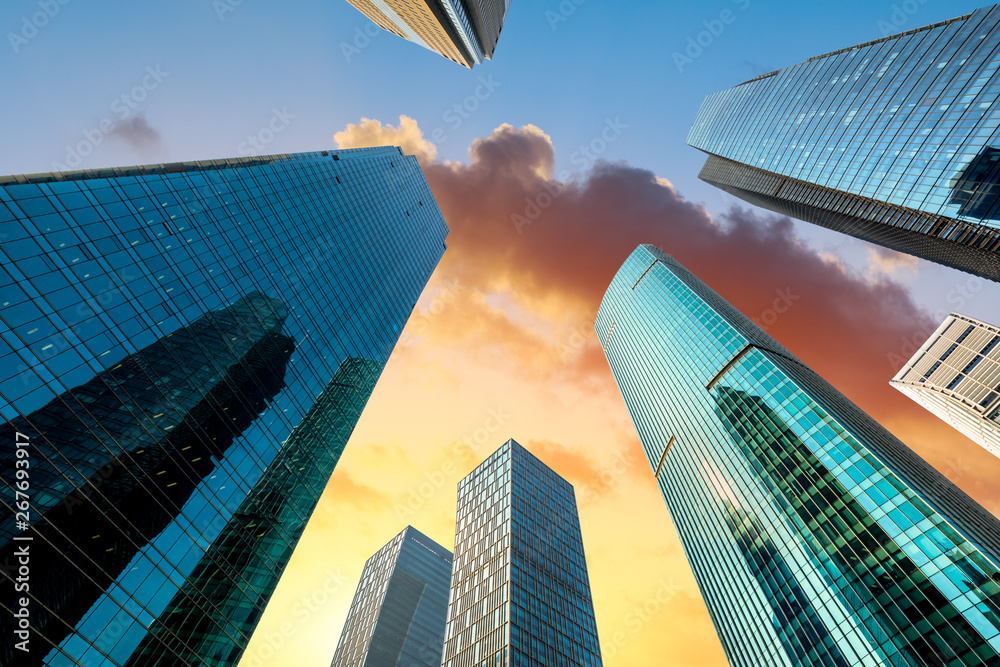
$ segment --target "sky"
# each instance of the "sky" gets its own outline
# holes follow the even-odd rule
[[[0,82],[6,92],[0,135],[0,174],[393,144],[418,157],[451,231],[447,251],[406,328],[241,664],[308,667],[329,665],[365,560],[409,523],[450,549],[454,543],[455,484],[508,438],[515,438],[575,485],[603,655],[608,666],[722,667],[726,660],[592,328],[597,305],[618,266],[639,243],[654,243],[673,255],[748,316],[767,322],[772,335],[995,514],[1000,512],[1000,462],[890,387],[888,381],[948,312],[957,311],[1000,324],[1000,286],[751,207],[696,179],[705,156],[684,142],[704,95],[821,53],[967,13],[980,5],[956,0],[785,2],[712,0],[696,3],[514,0],[493,61],[471,71],[375,28],[343,0],[175,0],[165,3],[6,0],[0,7]],[[516,222],[543,195],[553,197],[529,226]],[[51,17],[34,32],[23,23],[47,7]],[[700,32],[714,30],[707,47],[691,48]],[[583,149],[603,135],[611,138],[600,151]],[[716,24],[726,10],[736,19]]]

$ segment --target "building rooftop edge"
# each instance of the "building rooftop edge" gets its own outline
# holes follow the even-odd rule
[[[974,12],[931,24],[889,35],[832,51],[819,55],[811,57],[799,64],[812,63],[842,53],[871,46],[877,44],[953,23],[967,20],[973,16]],[[791,65],[754,77],[732,87],[737,87],[758,81],[778,74],[788,68],[797,65]]]
[[[928,352],[932,344],[940,338],[952,321],[958,320],[970,323],[991,331],[1000,336],[1000,327],[988,323],[973,317],[956,312],[952,312],[947,316],[943,320],[921,345],[911,357],[898,371],[889,382],[893,386],[915,384],[902,379],[916,364],[922,356]]]
[[[508,438],[496,449],[492,452],[471,470],[468,474],[463,477],[461,482],[473,475],[481,467],[494,456],[508,446],[513,450],[515,447],[533,458],[541,465],[550,471],[558,478],[564,482],[575,492],[574,485],[553,468],[547,464],[540,458],[518,442],[512,438]]]
[[[199,160],[97,168],[65,171],[43,172],[24,174],[0,175],[0,185],[15,185],[34,184],[58,181],[83,180],[101,178],[116,178],[156,174],[166,174],[213,169],[239,168],[311,157],[329,157],[345,155],[354,155],[366,152],[379,153],[387,153],[395,149],[401,155],[405,155],[399,146],[382,146],[376,147],[313,151],[279,154]]]

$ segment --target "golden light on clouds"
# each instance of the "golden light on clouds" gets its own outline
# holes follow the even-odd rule
[[[420,300],[240,665],[315,667],[329,666],[365,560],[409,523],[448,548],[453,548],[457,482],[508,438],[516,439],[575,486],[602,649],[607,667],[724,667],[725,657],[592,327],[599,301],[618,266],[640,242],[660,244],[748,316],[767,322],[767,331],[996,514],[1000,505],[1000,462],[888,386],[895,369],[889,360],[905,339],[933,324],[887,270],[876,282],[857,276],[799,244],[788,221],[735,209],[719,224],[655,174],[619,164],[598,163],[588,172],[566,182],[553,182],[554,148],[542,129],[504,126],[472,144],[468,164],[440,163],[414,121],[402,116],[397,127],[366,119],[335,135],[341,148],[393,143],[418,156],[451,230],[449,248]],[[535,215],[526,217],[526,206],[543,192],[558,193]],[[773,320],[766,315],[777,297],[787,305]]]

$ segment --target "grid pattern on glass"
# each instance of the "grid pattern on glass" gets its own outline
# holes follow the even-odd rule
[[[456,15],[439,0],[347,0],[357,9],[380,25],[389,24],[393,26],[390,31],[412,42],[430,50],[454,62],[469,68],[476,64],[476,60],[462,36],[464,28],[457,20]]]
[[[640,246],[625,263],[607,291],[595,326],[651,467],[670,511],[729,660],[732,665],[991,665],[1000,660],[1000,522],[955,487],[675,261],[652,246]]]
[[[55,592],[59,571],[75,576],[73,608],[51,614],[35,636],[54,645],[46,664],[124,664],[158,618],[347,358],[384,362],[443,250],[447,229],[415,159],[394,148],[377,148],[0,178],[0,226],[4,232],[0,344],[0,404],[7,426],[33,433],[32,531],[60,533],[71,518],[110,508],[106,526],[72,545],[43,538],[62,565],[48,571]],[[17,527],[11,526],[14,472],[5,464],[2,536],[5,545]],[[53,609],[40,573],[31,604]],[[245,646],[246,637],[216,617],[226,641]],[[128,494],[143,496],[142,503],[115,503]],[[266,595],[247,610],[247,619],[266,601]],[[0,604],[10,611],[12,602],[5,594]]]
[[[196,665],[210,655],[221,665],[236,662],[259,620],[326,485],[382,371],[383,363],[350,358],[343,362],[332,379],[289,438],[156,622],[125,666],[148,667],[174,665],[180,659]],[[212,616],[206,616],[204,609],[213,609]]]
[[[997,409],[1000,405],[1000,328],[988,324],[966,316],[952,313],[897,374],[890,384],[949,423],[992,453],[1000,458],[1000,424],[997,420]]]
[[[454,62],[470,68],[492,58],[511,0],[347,0],[357,9],[384,29],[435,52]]]
[[[756,203],[786,212],[791,203],[813,211],[802,218],[821,225],[831,197],[843,192],[855,197],[853,210],[848,215],[867,222],[871,235],[878,224],[900,223],[890,237],[906,237],[905,230],[912,230],[923,213],[952,229],[943,239],[962,234],[960,245],[970,246],[968,235],[979,236],[978,247],[996,254],[1000,227],[1000,158],[995,147],[1000,140],[1000,48],[1000,6],[990,6],[960,18],[820,56],[706,97],[690,132],[687,142],[707,153],[802,184],[818,186],[817,192],[788,203],[789,196],[759,189],[760,183],[740,189],[735,174],[716,174],[719,186]],[[771,205],[756,201],[753,195],[772,196]],[[894,248],[924,256],[897,243]]]
[[[708,183],[758,206],[865,240],[901,252],[907,253],[992,280],[1000,280],[1000,229],[972,222],[939,216],[794,179],[719,157],[709,156],[699,176]]]
[[[573,487],[511,439],[460,483],[455,558],[442,667],[472,667],[480,665],[532,667],[539,665],[596,667],[602,664]]]
[[[482,49],[483,57],[492,59],[508,11],[512,0],[455,0],[464,3],[468,13],[471,17],[474,24],[477,37]]]
[[[417,667],[440,667],[452,563],[451,553],[411,527],[407,528],[369,559],[365,566],[333,659],[332,667],[375,667],[401,665]]]

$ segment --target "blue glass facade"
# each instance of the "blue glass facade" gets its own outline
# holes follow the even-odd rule
[[[690,131],[687,143],[709,154],[701,178],[754,204],[985,277],[1000,281],[1000,153],[1000,48],[1000,6],[991,6],[959,18],[827,54],[754,79],[706,98]]]
[[[447,229],[415,159],[394,148],[377,148],[0,178],[0,225],[5,263],[0,276],[0,406],[11,443],[15,431],[28,436],[28,530],[14,523],[17,459],[4,460],[0,546],[7,550],[15,537],[33,536],[30,601],[32,660],[52,665],[153,664],[132,656],[142,642],[158,659],[229,665],[243,648],[379,373],[428,278],[443,253]],[[193,602],[199,610],[197,635],[180,635],[167,619]],[[227,561],[239,553],[260,559],[226,571],[228,577],[206,577],[205,558]],[[12,562],[4,560],[4,610],[14,611]],[[317,470],[311,456],[332,456]],[[232,519],[244,528],[235,543]],[[276,498],[289,487],[299,495]],[[5,663],[14,649],[3,643]]]
[[[442,667],[569,667],[602,665],[591,594],[573,487],[516,442],[511,439],[460,482],[454,560]]]
[[[639,247],[623,265],[605,295],[595,327],[727,655],[733,666],[770,665],[894,665],[1000,665],[1000,521],[972,500],[664,252],[648,245]]]
[[[452,553],[412,527],[407,528],[366,561],[331,667],[440,667],[452,565]]]

